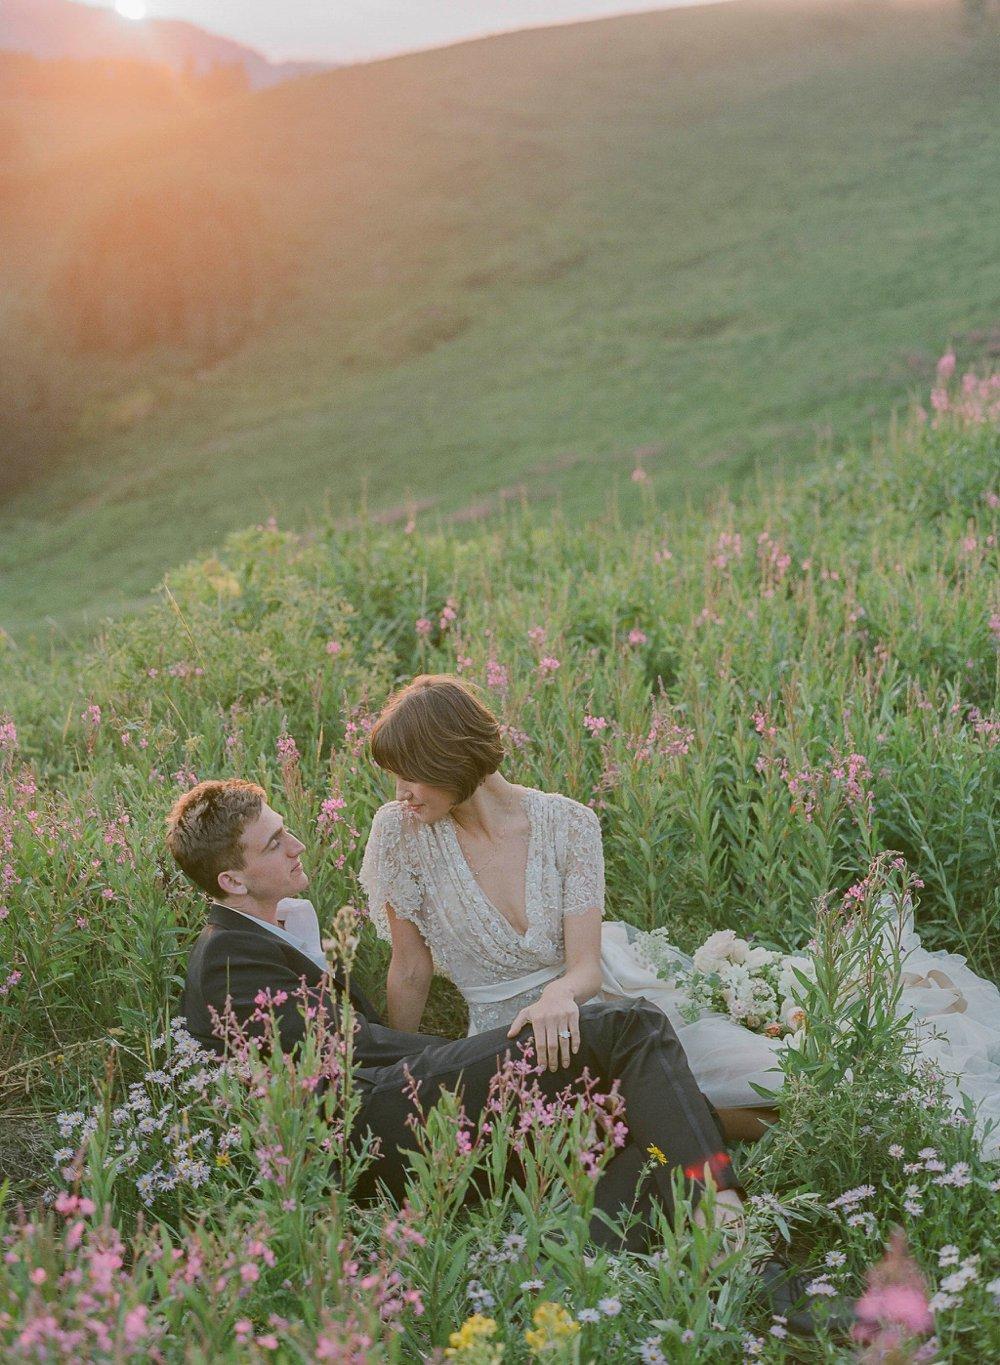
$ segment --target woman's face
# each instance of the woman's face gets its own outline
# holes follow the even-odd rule
[[[396,786],[396,798],[421,823],[432,824],[447,814],[455,803],[455,792],[393,775]]]

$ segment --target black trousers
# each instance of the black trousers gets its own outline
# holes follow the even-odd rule
[[[682,1167],[696,1196],[707,1163],[719,1188],[739,1188],[713,1111],[697,1087],[676,1034],[663,1012],[643,1001],[629,1005],[599,1002],[580,1008],[580,1048],[569,1067],[537,1076],[538,1085],[549,1100],[586,1070],[604,1093],[618,1080],[630,1139],[611,1161],[597,1186],[595,1206],[613,1217],[632,1205],[648,1213],[651,1199],[670,1209],[670,1171]],[[362,1196],[381,1182],[399,1199],[406,1183],[406,1152],[414,1146],[414,1134],[407,1121],[414,1112],[411,1083],[415,1082],[423,1110],[432,1106],[442,1089],[460,1089],[466,1113],[474,1124],[486,1105],[492,1079],[507,1056],[520,1057],[518,1042],[531,1041],[530,1028],[514,1041],[503,1028],[453,1042],[397,1032],[362,1022],[355,1045],[363,1102],[357,1126],[380,1139],[381,1156],[369,1170]],[[665,1155],[667,1164],[651,1163],[651,1146]],[[603,1240],[595,1220],[595,1240]]]

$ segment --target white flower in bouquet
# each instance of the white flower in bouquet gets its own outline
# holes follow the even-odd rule
[[[803,1007],[791,999],[787,998],[782,1001],[781,1008],[781,1019],[788,1031],[793,1033],[806,1025],[806,1013]]]
[[[728,1011],[733,1018],[741,1021],[752,1011],[752,1004],[747,998],[731,988],[723,988],[722,997]]]
[[[786,955],[759,945],[754,946],[731,930],[721,930],[713,934],[694,952],[689,969],[675,960],[670,964],[657,961],[650,963],[660,976],[674,979],[686,997],[680,1011],[685,1018],[693,1021],[706,1012],[722,1013],[752,1031],[784,1040],[793,1035],[802,1036],[807,1023],[805,1010],[795,998],[803,991],[797,973],[808,979],[816,979],[812,961],[804,956]]]
[[[795,974],[796,970],[810,980],[815,980],[815,972],[811,959],[794,955],[787,955],[780,959],[781,963],[777,984],[778,991],[782,998],[791,998],[793,993],[801,991],[802,987]]]
[[[749,994],[752,984],[751,974],[748,968],[741,963],[733,962],[726,962],[717,969],[717,974],[724,987],[744,993]]]
[[[749,946],[746,940],[739,938],[733,930],[722,930],[711,935],[693,955],[693,963],[696,970],[708,973],[717,971],[727,962],[736,963],[743,962],[749,954]]]

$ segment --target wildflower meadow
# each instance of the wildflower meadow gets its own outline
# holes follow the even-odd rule
[[[983,977],[1000,974],[1000,375],[960,374],[947,354],[928,403],[877,441],[699,511],[660,513],[638,454],[633,475],[648,501],[638,524],[611,513],[587,526],[536,509],[510,509],[476,530],[331,522],[306,536],[268,523],[231,537],[217,555],[171,572],[156,605],[71,648],[0,643],[0,1165],[0,1359],[50,1361],[517,1362],[982,1361],[1000,1358],[1000,1168],[982,1157],[980,1131],[917,1056],[897,1016],[893,949],[874,930],[879,905],[912,903],[924,945],[962,953]],[[732,1155],[750,1197],[745,1245],[691,1221],[682,1191],[648,1255],[597,1247],[587,1240],[595,1179],[621,1136],[616,1098],[583,1090],[544,1102],[526,1062],[511,1062],[478,1126],[449,1095],[427,1117],[403,1202],[377,1192],[378,1153],[347,1146],[354,1096],[349,1015],[334,1032],[313,1021],[296,1058],[274,1058],[236,1030],[226,1060],[201,1052],[177,1017],[185,957],[205,908],[164,852],[164,815],[178,791],[209,775],[258,779],[301,839],[329,951],[377,998],[386,954],[367,924],[356,876],[372,814],[391,792],[364,749],[372,720],[391,689],[419,671],[456,672],[480,685],[503,720],[508,778],[590,802],[603,824],[609,914],[692,950],[719,929],[811,963],[797,978],[797,1045],[786,1048],[779,1123]],[[821,1326],[816,1338],[796,1338],[765,1300],[754,1266],[776,1246],[804,1271]],[[465,1031],[460,997],[437,979],[423,1027],[450,1037]],[[822,1327],[824,1302],[857,1301],[853,1335]]]

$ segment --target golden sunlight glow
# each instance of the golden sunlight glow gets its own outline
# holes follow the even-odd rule
[[[143,20],[147,14],[147,6],[144,0],[116,0],[115,7],[117,13],[122,17],[129,20],[138,21]]]

